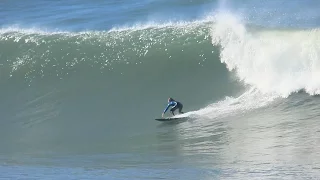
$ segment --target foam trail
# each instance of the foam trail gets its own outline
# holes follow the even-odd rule
[[[216,103],[211,104],[206,107],[196,111],[192,111],[181,115],[176,116],[178,117],[207,118],[213,119],[214,118],[221,118],[238,114],[238,113],[242,113],[247,112],[251,110],[263,107],[268,105],[274,101],[278,96],[274,94],[262,94],[258,89],[252,88],[251,88],[240,96],[236,98],[231,97],[227,97],[223,100]]]
[[[292,93],[303,89],[308,93],[312,95],[320,93],[320,79],[318,78],[320,74],[320,34],[319,29],[290,31],[271,30],[259,31],[248,30],[243,22],[234,15],[225,13],[221,13],[216,16],[216,22],[212,27],[211,34],[212,40],[212,44],[221,46],[221,62],[225,63],[229,70],[236,70],[238,78],[245,83],[257,88],[264,93],[276,93],[283,97],[287,97]]]

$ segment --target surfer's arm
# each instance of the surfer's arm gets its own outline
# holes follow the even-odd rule
[[[177,104],[177,102],[172,102],[172,101],[169,103],[168,104],[164,111],[163,110],[162,116],[164,116],[164,115],[170,106],[171,106],[175,107]]]
[[[175,108],[176,107],[178,103],[176,102],[172,102],[173,106],[172,108]]]
[[[168,109],[170,105],[169,103],[163,112],[163,114],[166,113],[166,112]]]

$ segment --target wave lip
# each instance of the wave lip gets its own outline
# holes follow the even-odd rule
[[[230,14],[221,14],[216,17],[216,21],[211,30],[212,44],[221,46],[221,62],[225,63],[227,67],[230,71],[235,70],[240,81],[258,88],[261,92],[268,93],[276,93],[283,97],[286,97],[293,93],[303,89],[308,93],[312,95],[320,93],[320,79],[318,78],[320,74],[320,33],[319,29],[305,30],[266,30],[254,31],[246,27],[244,23],[237,16]]]

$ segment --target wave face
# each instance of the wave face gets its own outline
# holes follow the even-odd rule
[[[160,24],[148,24],[140,26],[113,29],[109,31],[65,32],[54,32],[31,29],[8,28],[0,30],[0,42],[1,56],[0,77],[2,101],[0,105],[2,117],[1,136],[4,147],[3,152],[27,151],[34,152],[34,148],[40,151],[100,151],[104,149],[110,151],[135,147],[138,143],[130,142],[130,137],[138,132],[151,133],[154,129],[153,119],[161,114],[166,105],[167,98],[172,97],[182,102],[188,115],[212,118],[219,118],[265,106],[278,97],[286,97],[299,90],[304,90],[311,95],[319,93],[320,82],[317,77],[320,67],[318,58],[320,47],[317,29],[309,30],[299,30],[295,29],[285,30],[269,29],[248,26],[236,16],[228,13],[221,13],[216,16],[200,21]],[[109,145],[101,145],[106,140]],[[116,136],[118,141],[112,141]],[[121,136],[118,131],[124,132]]]
[[[112,151],[112,147],[126,146],[131,149],[130,142],[124,143],[127,137],[141,131],[141,127],[147,126],[147,132],[154,131],[154,118],[159,117],[166,105],[167,98],[172,97],[181,101],[184,105],[186,111],[199,109],[229,95],[241,94],[242,87],[219,60],[219,47],[212,46],[210,38],[210,30],[212,23],[208,21],[197,21],[181,23],[155,24],[103,31],[91,31],[75,33],[71,32],[51,32],[34,29],[26,29],[12,28],[2,29],[0,33],[1,65],[1,80],[3,100],[1,104],[3,138],[1,142],[6,142],[4,152],[35,150],[42,151],[79,151],[84,144],[90,150],[101,150],[101,142],[109,139],[111,144],[104,148]],[[12,141],[8,141],[5,137],[12,137]],[[119,135],[119,130],[126,133]],[[119,141],[111,141],[116,137]]]

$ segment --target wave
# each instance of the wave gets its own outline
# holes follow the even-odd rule
[[[136,142],[131,142],[131,136],[143,130],[145,134],[157,132],[153,119],[160,116],[166,105],[169,96],[182,102],[187,116],[195,117],[201,125],[212,124],[214,119],[233,117],[246,112],[248,116],[256,114],[252,110],[269,106],[278,98],[287,97],[296,91],[303,90],[311,95],[319,93],[319,81],[317,77],[319,70],[319,29],[270,29],[248,25],[235,14],[221,13],[216,16],[199,21],[161,24],[151,23],[141,26],[116,28],[106,31],[69,32],[14,28],[0,29],[0,79],[2,99],[0,105],[1,120],[0,141],[6,142],[4,152],[50,152],[63,151],[67,152],[88,151],[118,151],[117,146],[126,149],[137,147]],[[111,148],[105,141],[114,143]],[[297,106],[287,106],[292,109]],[[157,141],[153,138],[150,142]]]
[[[197,66],[206,66],[209,61],[213,67],[206,73],[211,74],[213,81],[202,88],[209,90],[202,96],[207,96],[208,101],[225,99],[218,103],[214,103],[196,112],[204,115],[208,112],[225,111],[220,115],[229,113],[263,106],[276,97],[287,97],[291,94],[300,90],[304,90],[311,95],[319,94],[320,81],[317,77],[320,71],[319,59],[320,45],[318,29],[304,30],[293,29],[287,30],[257,28],[249,25],[239,18],[241,16],[228,13],[220,13],[215,16],[206,18],[200,21],[184,22],[172,22],[161,24],[151,23],[129,27],[114,28],[108,31],[66,32],[58,31],[45,31],[37,29],[6,28],[0,30],[1,66],[1,78],[8,77],[18,77],[28,80],[30,84],[38,79],[56,78],[61,80],[78,73],[89,75],[89,74],[100,73],[109,76],[108,72],[112,71],[116,76],[113,81],[120,75],[132,75],[132,72],[140,72],[147,71],[152,78],[160,80],[162,75],[171,72],[169,66],[179,67],[183,64],[190,67],[190,73],[177,71],[190,79],[196,77],[200,82],[203,78],[191,72]],[[221,89],[211,92],[212,86],[232,89],[225,93]],[[239,88],[238,84],[242,84],[250,89],[243,94],[243,88]],[[259,105],[253,102],[256,97],[263,97]],[[148,85],[159,88],[155,83]],[[156,74],[158,66],[162,69]],[[140,74],[138,79],[146,78]],[[231,106],[240,103],[241,107],[239,105]]]

